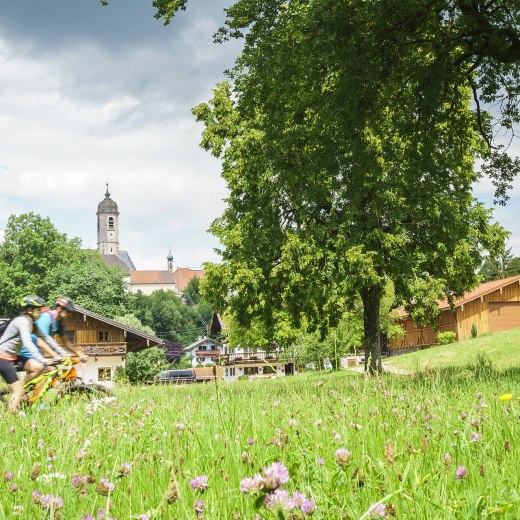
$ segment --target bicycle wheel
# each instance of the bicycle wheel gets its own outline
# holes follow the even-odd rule
[[[90,401],[96,399],[102,399],[112,394],[106,393],[108,392],[103,386],[103,390],[97,386],[84,384],[74,384],[65,387],[59,391],[56,397],[56,403],[67,401],[65,402],[80,401]]]

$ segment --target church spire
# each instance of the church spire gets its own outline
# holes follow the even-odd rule
[[[171,245],[169,248],[169,253],[167,257],[167,261],[168,271],[173,273],[174,270],[173,261],[174,258],[171,251]]]
[[[110,195],[108,187],[108,181],[106,184],[106,189],[105,198],[110,198]]]

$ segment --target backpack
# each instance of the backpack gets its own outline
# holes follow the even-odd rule
[[[7,328],[8,326],[14,318],[10,318],[8,319],[2,320],[2,322],[0,324],[0,337],[1,337]]]

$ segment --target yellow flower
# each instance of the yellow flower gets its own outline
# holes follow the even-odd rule
[[[499,400],[504,401],[506,401],[512,399],[513,395],[511,394],[504,394],[499,397]]]

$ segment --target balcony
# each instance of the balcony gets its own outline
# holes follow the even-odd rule
[[[123,355],[127,353],[126,346],[126,342],[120,343],[98,343],[80,344],[76,344],[76,348],[86,355],[101,356],[119,355]]]
[[[224,365],[256,362],[265,363],[270,363],[274,361],[281,361],[283,356],[279,353],[253,352],[245,352],[241,353],[222,354],[214,358],[217,363]]]

